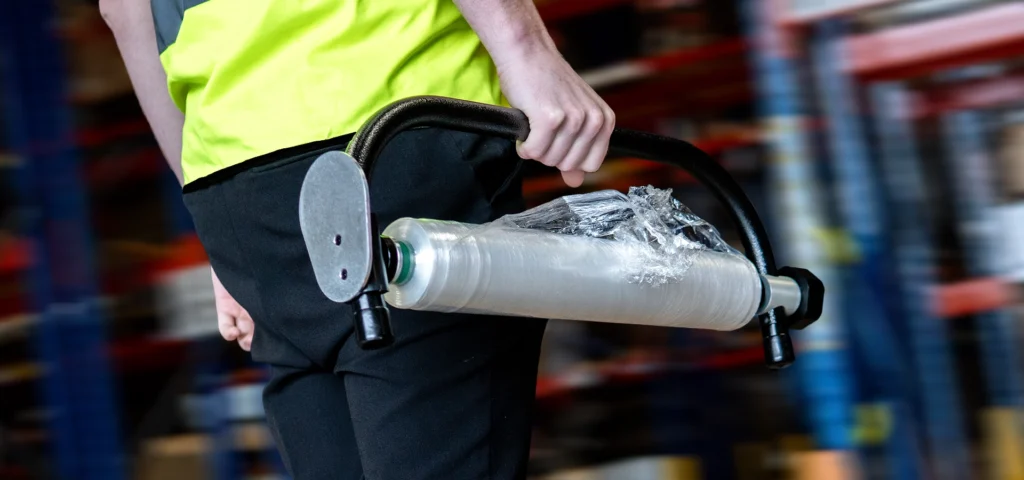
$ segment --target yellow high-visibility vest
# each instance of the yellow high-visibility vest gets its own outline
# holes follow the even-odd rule
[[[396,100],[413,95],[439,95],[492,104],[504,104],[494,63],[452,0],[151,0],[161,61],[167,73],[169,93],[184,115],[182,166],[186,183],[252,158],[281,149],[352,133],[378,109]]]

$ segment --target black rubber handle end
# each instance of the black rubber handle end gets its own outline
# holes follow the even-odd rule
[[[808,270],[791,267],[783,267],[778,270],[778,275],[792,278],[797,284],[800,289],[801,301],[796,312],[787,318],[787,324],[789,328],[801,330],[812,324],[822,316],[825,291],[825,286],[821,280]]]
[[[787,333],[780,333],[775,335],[764,338],[764,345],[765,361],[768,368],[775,370],[779,370],[787,367],[795,361],[795,356],[792,341],[790,337]]]
[[[367,292],[360,296],[355,306],[355,327],[358,345],[363,349],[369,350],[383,348],[393,344],[394,336],[390,326],[390,313],[379,293],[373,292]]]
[[[761,325],[765,362],[768,369],[779,370],[787,367],[796,361],[792,340],[785,325],[780,322],[784,314],[784,310],[781,306],[761,316]]]

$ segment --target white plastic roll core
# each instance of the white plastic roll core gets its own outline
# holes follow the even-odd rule
[[[680,256],[680,262],[687,262],[685,274],[676,280],[655,284],[634,281],[644,264],[640,245],[511,227],[484,227],[453,222],[405,218],[398,220],[386,228],[383,234],[405,245],[413,258],[402,261],[406,268],[402,284],[391,284],[384,299],[393,307],[403,309],[470,313],[717,330],[735,330],[747,324],[756,314],[762,295],[761,280],[752,264],[742,257],[709,250],[691,250]]]

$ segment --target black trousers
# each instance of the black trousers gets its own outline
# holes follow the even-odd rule
[[[525,477],[540,343],[545,321],[391,310],[396,343],[385,350],[363,351],[355,344],[350,307],[329,301],[318,288],[300,231],[297,200],[306,170],[320,153],[345,147],[348,137],[273,153],[186,186],[185,197],[199,236],[223,285],[255,319],[252,358],[271,365],[272,376],[263,394],[267,420],[290,473],[298,480],[327,479],[512,479]],[[522,209],[520,161],[511,142],[431,129],[405,131],[387,146],[377,164],[371,187],[372,206],[382,227],[403,216],[481,223]]]

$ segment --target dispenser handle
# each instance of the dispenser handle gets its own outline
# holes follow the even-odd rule
[[[526,139],[530,132],[529,121],[523,112],[516,109],[438,96],[418,96],[397,101],[383,108],[361,126],[349,144],[348,152],[363,168],[369,181],[373,172],[373,165],[387,143],[396,135],[407,130],[420,127],[432,127],[522,141]]]
[[[511,140],[525,140],[530,133],[529,121],[523,112],[510,108],[436,96],[419,96],[398,101],[382,109],[361,127],[349,145],[348,152],[362,167],[368,181],[372,181],[373,166],[386,144],[400,132],[417,127],[431,127],[499,137]],[[741,231],[745,254],[761,275],[778,275],[768,235],[755,209],[741,188],[724,168],[700,149],[687,142],[653,134],[616,128],[610,139],[609,156],[631,156],[672,165],[687,171],[708,188],[727,207],[731,217]],[[792,343],[788,332],[790,324],[805,326],[817,318],[787,319],[779,309],[759,315],[765,350],[765,361],[770,368],[782,368],[794,362]],[[369,325],[378,331],[391,332],[389,327]]]

